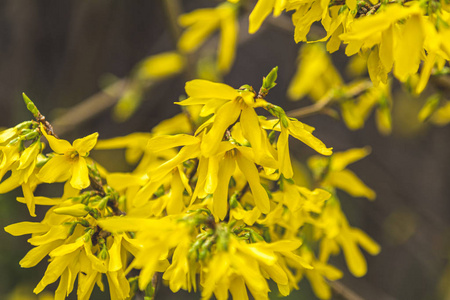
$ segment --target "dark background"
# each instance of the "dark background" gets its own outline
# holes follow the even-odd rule
[[[340,194],[344,210],[353,226],[360,227],[382,245],[382,252],[376,257],[367,256],[369,272],[364,278],[356,279],[346,271],[342,255],[332,261],[346,273],[340,283],[364,299],[450,299],[439,293],[439,285],[450,287],[450,280],[442,278],[450,254],[449,231],[450,195],[448,188],[450,183],[450,128],[417,124],[417,113],[424,99],[409,97],[400,86],[395,85],[394,98],[394,130],[390,136],[383,136],[377,132],[373,116],[369,119],[364,129],[350,132],[341,122],[322,115],[301,119],[306,123],[315,127],[317,136],[337,151],[370,145],[373,151],[369,157],[350,166],[377,194],[376,202],[350,198],[345,193]],[[104,79],[111,75],[125,79],[138,61],[150,55],[175,49],[175,42],[163,1],[131,0],[68,0],[64,1],[2,0],[0,6],[0,127],[9,127],[31,118],[22,101],[21,93],[25,91],[52,123],[73,107],[101,91]],[[240,19],[241,29],[237,58],[231,72],[224,77],[224,82],[235,87],[247,83],[259,89],[262,77],[274,66],[279,66],[278,86],[270,92],[268,100],[289,110],[307,104],[307,100],[295,103],[287,101],[285,94],[289,82],[295,71],[295,62],[299,46],[293,40],[293,30],[285,18],[269,21],[253,36],[246,33],[248,13],[244,11]],[[145,94],[144,101],[132,118],[121,124],[112,119],[110,105],[94,116],[71,129],[55,126],[55,131],[70,141],[98,130],[102,139],[139,131],[148,131],[162,119],[175,115],[180,109],[173,104],[184,91],[184,82],[192,77],[191,71],[157,84]],[[4,299],[13,290],[31,291],[43,275],[46,266],[45,262],[32,269],[21,269],[18,262],[31,247],[26,242],[27,237],[12,237],[1,230],[0,235],[0,298]],[[25,206],[13,200],[18,194],[14,192],[0,196],[0,227],[30,219]],[[218,1],[179,1],[181,13],[200,7],[214,6]],[[308,284],[302,283],[300,291],[293,292],[291,299],[313,299]],[[109,156],[111,170],[123,170],[127,168],[121,155]],[[314,153],[299,143],[293,151],[300,161]],[[340,52],[333,55],[334,62],[342,68],[348,58]],[[187,297],[185,293],[177,293],[173,299],[183,299]],[[169,292],[163,291],[160,299],[169,299]],[[106,295],[96,294],[92,299],[105,299]],[[44,211],[39,209],[37,220],[41,219]],[[49,192],[59,196],[59,190]],[[333,299],[343,299],[338,294]],[[207,46],[215,47],[214,41]]]

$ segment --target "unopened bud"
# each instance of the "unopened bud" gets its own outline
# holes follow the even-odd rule
[[[277,78],[277,74],[278,68],[277,66],[271,70],[267,76],[263,78],[263,88],[269,90],[274,87],[275,87],[276,83],[275,82]]]
[[[24,92],[23,94],[23,98],[28,110],[32,113],[35,118],[39,118],[38,117],[40,114],[36,106],[28,97]]]
[[[77,204],[65,207],[62,207],[54,209],[55,214],[68,215],[75,217],[85,217],[88,213],[87,206],[83,204],[79,203],[81,204]]]
[[[108,251],[106,247],[106,245],[103,245],[102,249],[99,254],[99,258],[103,260],[106,260],[108,257]]]

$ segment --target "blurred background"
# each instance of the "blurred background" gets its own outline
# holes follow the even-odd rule
[[[104,139],[136,132],[147,132],[162,120],[181,111],[174,103],[184,94],[184,83],[196,77],[192,68],[168,79],[153,82],[147,87],[140,100],[138,109],[125,121],[119,122],[113,113],[119,95],[137,63],[149,56],[176,49],[176,41],[181,29],[173,25],[177,15],[201,7],[217,6],[218,1],[110,0],[68,0],[64,1],[2,0],[0,6],[0,127],[9,127],[31,118],[23,103],[21,93],[25,92],[54,126],[59,136],[70,141],[96,131]],[[418,123],[417,114],[425,100],[409,96],[400,85],[394,83],[393,132],[387,136],[381,135],[376,128],[373,115],[362,130],[349,131],[342,122],[324,115],[308,117],[300,120],[316,128],[315,135],[339,152],[354,147],[372,146],[371,156],[349,166],[367,185],[376,191],[377,197],[374,202],[352,198],[343,193],[340,197],[344,210],[352,226],[360,227],[382,246],[382,252],[376,257],[367,256],[369,273],[362,278],[355,278],[348,272],[342,255],[331,261],[346,273],[344,278],[335,285],[334,299],[450,299],[450,276],[446,270],[450,253],[450,126],[440,127]],[[270,93],[267,100],[288,110],[308,105],[308,100],[293,102],[287,100],[286,90],[296,68],[295,63],[300,46],[293,41],[293,27],[288,18],[269,19],[256,34],[248,35],[248,13],[244,9],[239,18],[240,30],[236,59],[229,73],[222,81],[237,88],[243,84],[250,84],[258,91],[262,78],[275,66],[279,67],[278,85]],[[0,230],[0,299],[40,299],[31,292],[45,271],[46,263],[42,262],[34,269],[21,269],[18,262],[30,249],[25,237],[13,237]],[[39,221],[45,212],[38,209],[38,217],[31,219],[25,206],[15,201],[19,191],[0,196],[0,227],[21,221]],[[121,152],[99,152],[92,155],[112,171],[124,171],[128,168]],[[204,45],[195,58],[207,59],[215,53],[218,37]],[[307,283],[303,282],[300,290],[292,293],[289,299],[315,299]],[[197,299],[199,295],[174,294],[163,289],[159,299]],[[314,152],[299,144],[292,151],[298,159],[303,161]],[[331,56],[334,62],[342,71],[348,59],[341,50]],[[46,195],[60,196],[60,190],[46,191]],[[108,299],[106,294],[94,294],[92,299]],[[42,193],[44,187],[37,190],[36,194]]]

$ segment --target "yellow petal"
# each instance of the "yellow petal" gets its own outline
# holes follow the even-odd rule
[[[31,222],[19,222],[21,223],[16,223],[5,227],[4,230],[10,234],[14,236],[18,236],[27,234],[40,233],[47,232],[49,229],[49,225],[43,223]]]
[[[266,18],[272,11],[274,7],[275,1],[276,0],[258,0],[258,1],[254,8],[249,17],[249,33],[253,34],[254,33],[259,29],[262,23]]]
[[[178,168],[175,168],[175,171],[173,172],[170,191],[167,197],[167,205],[166,209],[168,215],[172,215],[180,213],[185,207],[184,204],[183,198],[184,186],[182,181],[180,177]]]
[[[227,155],[220,164],[218,175],[219,181],[213,196],[213,214],[221,220],[223,220],[227,214],[228,200],[228,192],[230,179],[235,169],[235,160]]]
[[[79,238],[73,243],[65,244],[60,246],[56,248],[48,254],[52,257],[64,256],[75,251],[80,248],[83,247],[84,242],[83,238]]]
[[[33,291],[33,292],[37,294],[41,292],[46,286],[56,281],[61,275],[66,268],[69,263],[70,263],[77,253],[74,252],[66,256],[57,257],[53,260],[49,264],[42,280],[41,280]]]
[[[117,190],[123,190],[129,187],[136,186],[142,186],[145,184],[147,180],[142,176],[135,175],[128,173],[111,173],[106,176],[107,183],[112,187]]]
[[[70,177],[70,170],[72,166],[72,161],[67,158],[66,156],[62,155],[56,155],[50,159],[41,169],[37,175],[38,179],[44,182],[49,183],[67,181]]]
[[[310,283],[315,295],[320,299],[330,299],[331,297],[331,290],[325,280],[317,271],[313,270],[311,271],[306,273],[306,277],[307,277]]]
[[[180,134],[176,135],[167,135],[157,136],[149,140],[147,147],[148,150],[155,152],[161,151],[176,147],[195,144],[201,142],[198,138],[194,136],[186,134]]]
[[[180,38],[179,38],[177,46],[179,50],[185,53],[189,53],[195,51],[205,40],[209,36],[218,28],[219,24],[219,19],[213,15],[210,19],[206,19],[202,22],[198,22],[194,24],[184,31]]]
[[[332,148],[327,148],[324,143],[310,133],[304,126],[300,121],[294,120],[289,122],[288,130],[290,134],[318,152],[323,155],[332,155]]]
[[[259,176],[258,171],[254,163],[246,159],[243,155],[239,153],[236,157],[239,168],[244,175],[248,182],[253,195],[254,200],[256,205],[261,212],[267,214],[270,210],[270,203],[269,198],[266,191],[262,185],[261,185]]]
[[[85,158],[80,156],[74,163],[73,166],[73,170],[72,177],[70,183],[74,188],[79,189],[83,189],[87,188],[90,184],[89,175],[87,164]]]
[[[211,156],[209,159],[208,168],[208,172],[206,178],[205,186],[204,188],[206,193],[210,194],[214,193],[215,190],[217,186],[219,179],[218,175],[219,171],[219,160],[222,159],[222,156],[217,155],[215,156]]]
[[[56,205],[61,203],[61,198],[51,198],[39,196],[34,196],[35,204],[40,205],[49,205],[51,206]],[[26,203],[26,201],[24,197],[17,197],[16,200],[21,203]]]
[[[212,127],[204,137],[201,146],[202,154],[207,157],[208,157],[214,154],[218,148],[227,128],[231,125],[237,120],[239,116],[241,111],[239,103],[236,101],[230,101],[223,105],[218,111],[216,115],[215,121],[212,126]]]
[[[382,37],[379,49],[379,57],[383,65],[385,70],[388,72],[392,69],[392,67],[394,60],[393,53],[394,55],[394,43],[393,30],[393,26],[392,24],[389,28],[382,32]]]
[[[334,154],[331,159],[331,169],[336,171],[340,171],[344,169],[350,164],[359,160],[365,157],[370,154],[372,148],[368,147],[363,147],[365,148],[355,148],[347,150],[347,151],[335,153]]]
[[[373,255],[377,255],[380,251],[381,249],[379,244],[378,244],[364,232],[361,230],[357,228],[351,228],[351,232],[356,241],[359,243],[362,248],[366,250],[369,254]]]
[[[395,62],[394,69],[394,75],[402,82],[406,81],[409,76],[417,72],[421,59],[421,54],[423,50],[424,35],[421,23],[423,22],[420,15],[412,15],[403,26],[397,37],[397,45],[394,52],[394,58]]]
[[[357,1],[355,0],[346,0],[345,2],[347,6],[348,6],[351,11],[355,10],[357,6]]]
[[[108,270],[111,272],[118,271],[122,269],[121,248],[122,235],[114,235],[114,241],[110,249],[108,250],[110,259],[109,261]]]
[[[147,80],[162,79],[167,77],[178,73],[182,71],[185,65],[185,57],[174,51],[173,51],[171,52],[166,52],[153,55],[145,59],[139,63],[137,75],[141,80]]]
[[[28,209],[31,216],[34,217],[36,216],[35,211],[35,201],[32,189],[31,188],[29,182],[22,184],[22,189],[24,196],[25,201]]]
[[[191,158],[196,157],[199,155],[200,148],[198,144],[194,144],[192,145],[184,146],[178,153],[175,157],[161,165],[156,169],[148,174],[152,182],[159,181],[162,179],[179,164]]]
[[[43,125],[41,123],[41,131],[49,143],[50,146],[53,151],[59,154],[63,154],[73,148],[71,144],[67,141],[66,140],[58,139],[51,135],[48,135]]]
[[[287,178],[292,178],[293,176],[293,172],[292,165],[290,157],[289,148],[288,138],[289,138],[287,131],[283,126],[279,137],[277,143],[278,152],[279,168],[280,172]]]
[[[87,155],[89,151],[91,151],[94,147],[96,145],[99,134],[97,132],[82,138],[78,139],[77,139],[73,142],[73,146],[80,156],[84,156],[83,157]]]
[[[221,19],[220,25],[221,31],[218,58],[218,69],[223,72],[228,72],[234,60],[236,49],[236,45],[238,33],[238,23],[235,14],[235,8],[226,6],[222,10],[227,10],[223,13],[227,15]]]
[[[337,172],[330,172],[326,180],[331,185],[345,191],[351,195],[355,197],[365,197],[371,200],[375,199],[376,195],[374,191],[365,185],[354,173],[347,169]]]
[[[20,163],[17,169],[24,169],[27,167],[36,160],[38,153],[39,155],[40,147],[40,142],[38,141],[36,142],[35,142],[24,150],[21,155],[20,158]]]
[[[432,52],[427,55],[421,70],[420,77],[419,81],[416,87],[415,92],[416,94],[420,94],[425,88],[427,85],[433,67],[436,61],[436,53]]]
[[[217,83],[205,80],[197,79],[196,80],[188,81],[185,86],[185,89],[188,96],[195,98],[203,98],[224,99],[234,100],[240,93],[233,88],[225,84],[221,83]]]
[[[363,255],[353,239],[348,235],[341,235],[339,240],[342,247],[345,259],[350,272],[356,277],[360,277],[366,274],[367,270],[367,264],[365,259]]]
[[[31,237],[33,238],[28,239],[28,242],[33,245],[36,246],[44,244],[58,240],[66,239],[69,233],[69,229],[67,226],[61,225],[57,225],[59,226],[54,226],[50,228],[48,232],[42,235],[38,235]]]
[[[44,258],[48,255],[48,253],[63,243],[63,241],[61,240],[57,240],[52,242],[35,247],[28,252],[25,256],[19,263],[22,268],[30,268],[35,266]]]

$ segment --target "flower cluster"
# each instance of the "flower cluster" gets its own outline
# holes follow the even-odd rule
[[[248,32],[252,33],[257,31],[267,16],[273,11],[274,16],[278,16],[283,10],[294,11],[292,15],[292,21],[295,27],[294,37],[296,42],[308,41],[307,36],[313,23],[320,21],[326,32],[326,36],[316,41],[328,41],[326,49],[330,52],[337,51],[342,42],[347,45],[345,52],[348,56],[358,54],[368,54],[368,59],[367,65],[371,79],[376,86],[381,82],[387,84],[388,74],[392,70],[395,77],[403,82],[418,73],[419,65],[423,62],[420,77],[415,88],[416,93],[422,92],[426,85],[432,71],[439,72],[450,59],[450,31],[449,27],[450,17],[450,6],[448,1],[362,1],[351,0],[343,1],[330,0],[326,1],[266,0],[259,0],[249,17],[250,24]]]
[[[359,245],[372,255],[379,253],[379,246],[361,230],[350,226],[340,207],[335,189],[341,189],[356,197],[374,198],[376,194],[346,167],[370,153],[366,148],[335,153],[313,134],[314,128],[287,116],[283,109],[265,100],[277,77],[277,67],[264,79],[259,93],[247,84],[236,90],[228,85],[195,79],[186,83],[187,99],[178,103],[185,112],[160,124],[150,133],[138,133],[98,142],[96,133],[70,143],[55,136],[51,126],[27,98],[37,119],[0,132],[2,155],[1,173],[12,170],[11,176],[0,184],[4,192],[20,185],[34,184],[17,200],[27,203],[33,216],[35,205],[51,206],[41,222],[18,222],[4,228],[12,235],[32,234],[28,242],[35,247],[19,262],[22,267],[32,267],[48,256],[50,261],[46,272],[33,292],[40,293],[48,285],[60,279],[54,299],[63,299],[72,292],[76,278],[78,299],[89,299],[95,285],[104,288],[102,278],[106,277],[112,299],[129,299],[140,289],[150,297],[154,296],[158,282],[162,281],[173,290],[201,291],[202,299],[227,299],[230,293],[234,299],[248,299],[247,290],[256,299],[267,299],[270,291],[268,280],[275,282],[281,295],[285,296],[295,289],[302,278],[308,278],[318,298],[327,299],[332,295],[326,279],[335,280],[342,276],[342,272],[328,263],[330,256],[343,252],[350,271],[356,276],[363,276],[368,269]],[[297,139],[320,154],[311,158],[308,164],[315,177],[314,187],[297,184],[289,150],[289,137]],[[99,149],[126,148],[126,160],[137,166],[132,173],[111,173],[88,157],[93,148]],[[34,186],[44,183],[65,182],[63,194],[59,199],[33,195]],[[41,137],[45,137],[53,152],[43,155]],[[266,111],[271,117],[258,116],[257,110]]]

